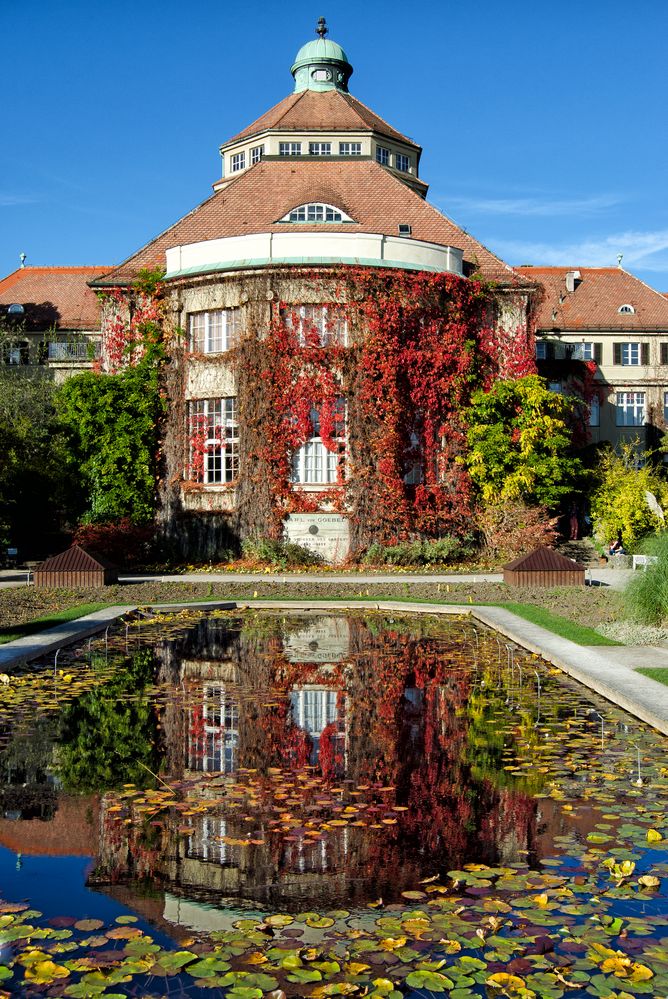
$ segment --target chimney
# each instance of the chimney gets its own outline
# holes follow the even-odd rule
[[[567,272],[565,276],[566,290],[570,293],[574,292],[581,282],[582,281],[581,272],[578,270],[572,270]]]

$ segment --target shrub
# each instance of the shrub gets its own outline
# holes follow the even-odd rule
[[[322,556],[296,543],[262,537],[246,538],[242,543],[242,554],[245,559],[275,568],[282,569],[304,566],[322,565],[323,561]]]
[[[646,494],[651,493],[662,507],[668,506],[668,486],[650,463],[650,453],[641,450],[638,439],[622,445],[619,453],[609,450],[602,454],[597,472],[598,484],[591,497],[591,510],[595,535],[602,544],[606,545],[621,532],[626,550],[635,550],[642,538],[655,532],[662,527],[662,520],[650,507]]]
[[[446,537],[430,541],[414,540],[390,546],[383,545],[376,543],[370,545],[362,560],[365,564],[372,565],[416,566],[438,564],[447,564],[461,560],[468,552],[467,545],[451,535]]]
[[[643,553],[658,557],[657,562],[647,566],[646,571],[639,571],[634,574],[624,593],[624,600],[627,612],[631,619],[642,624],[657,626],[668,619],[668,531],[646,539],[641,545]]]
[[[74,533],[72,540],[74,544],[80,545],[93,553],[105,557],[120,568],[132,568],[143,566],[152,561],[155,555],[155,527],[149,524],[139,525],[133,523],[128,516],[112,523],[89,523],[80,525]]]
[[[520,501],[506,501],[485,506],[478,512],[478,525],[483,537],[487,555],[494,561],[506,561],[528,552],[541,545],[551,547],[555,542],[558,535],[557,524],[558,518],[551,516],[547,508],[542,506],[530,506]]]

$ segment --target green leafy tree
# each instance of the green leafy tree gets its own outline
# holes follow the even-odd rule
[[[58,396],[57,403],[61,423],[66,432],[70,448],[70,464],[77,468],[84,481],[88,497],[88,512],[92,521],[114,520],[128,515],[136,524],[152,520],[156,502],[156,469],[159,424],[163,411],[163,404],[159,393],[157,368],[143,362],[116,374],[86,373],[69,379],[63,386]]]
[[[651,462],[652,454],[641,449],[639,439],[621,445],[619,452],[608,449],[602,455],[596,473],[597,483],[591,497],[591,512],[596,536],[602,544],[607,544],[621,532],[625,548],[635,549],[642,538],[663,528],[665,524],[651,500],[650,493],[664,510],[668,511],[668,485]]]
[[[490,390],[474,392],[467,414],[469,452],[464,460],[485,504],[520,500],[530,504],[541,504],[553,510],[577,486],[582,470],[582,463],[573,455],[571,421],[577,402],[549,390],[545,380],[535,374],[515,380],[498,381]]]
[[[65,473],[64,442],[57,429],[54,405],[55,386],[46,369],[16,366],[0,365],[0,543],[3,547],[11,544],[18,547],[24,556],[29,545],[39,548],[47,535],[57,532],[69,509],[77,506],[76,482]]]

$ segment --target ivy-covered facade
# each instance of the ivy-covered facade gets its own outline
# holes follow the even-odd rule
[[[352,64],[320,23],[318,39],[303,46],[293,64],[294,92],[221,147],[223,170],[211,198],[93,285],[106,295],[102,364],[108,371],[135,360],[142,352],[130,339],[134,310],[151,308],[143,297],[138,307],[135,278],[147,269],[163,271],[159,312],[164,348],[159,371],[165,404],[159,457],[158,518],[163,531],[187,557],[209,557],[249,536],[283,536],[296,515],[327,512],[345,522],[351,550],[416,536],[429,537],[466,533],[472,518],[473,486],[462,459],[466,444],[465,410],[474,391],[497,380],[535,372],[532,319],[536,284],[511,269],[427,202],[427,185],[419,175],[420,148],[347,92]]]

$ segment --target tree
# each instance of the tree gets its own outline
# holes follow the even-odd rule
[[[628,548],[634,549],[641,538],[665,527],[665,523],[648,502],[648,494],[653,495],[664,510],[668,510],[668,485],[660,476],[651,462],[652,454],[642,450],[638,438],[623,445],[618,453],[610,449],[602,454],[596,474],[597,484],[591,496],[591,510],[595,534],[602,544],[607,544],[621,532],[624,544]]]
[[[136,524],[152,520],[156,504],[156,467],[158,444],[158,428],[163,409],[158,387],[158,374],[154,366],[141,362],[116,374],[86,373],[71,378],[62,386],[57,399],[58,412],[70,446],[70,462],[83,477],[88,499],[88,515],[92,521],[114,520],[128,515]]]
[[[545,380],[537,375],[531,375],[515,380],[498,381],[489,391],[474,392],[467,414],[469,451],[464,460],[472,479],[486,504],[510,500],[521,500],[529,504],[541,504],[553,510],[575,488],[582,473],[582,463],[573,454],[570,420],[577,404],[575,400],[550,391]]]

